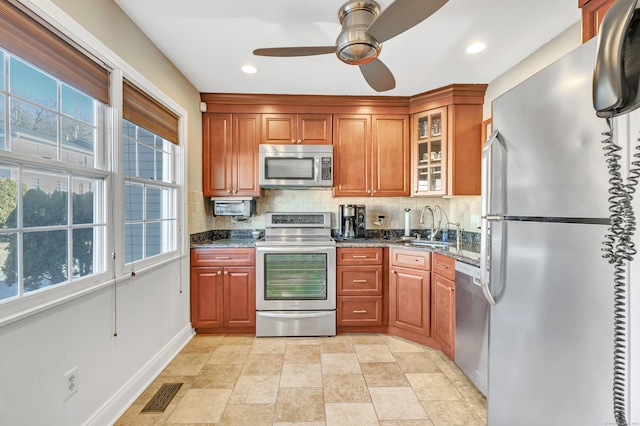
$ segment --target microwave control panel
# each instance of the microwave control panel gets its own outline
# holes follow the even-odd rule
[[[332,180],[331,159],[330,157],[322,157],[322,161],[321,170],[322,180]]]

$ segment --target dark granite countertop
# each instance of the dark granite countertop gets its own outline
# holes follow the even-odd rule
[[[348,247],[389,247],[400,248],[409,250],[428,251],[443,254],[473,265],[479,265],[480,261],[479,244],[463,242],[458,250],[455,243],[445,247],[439,247],[417,246],[410,244],[409,241],[398,238],[391,239],[373,238],[364,238],[362,239],[354,239],[336,242],[337,248]],[[229,239],[221,239],[200,241],[191,245],[191,248],[221,248],[225,247],[234,248],[247,248],[255,247],[256,240],[252,238],[233,238]]]
[[[223,247],[238,248],[248,248],[255,247],[255,242],[258,240],[251,238],[231,238],[227,239],[206,240],[191,244],[191,248],[219,248]]]

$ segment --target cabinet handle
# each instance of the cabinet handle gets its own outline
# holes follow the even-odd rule
[[[369,257],[366,255],[353,255],[352,258],[355,259],[365,259]]]
[[[357,314],[366,313],[367,313],[367,310],[353,310],[353,313]]]
[[[436,266],[442,269],[446,269],[445,270],[449,268],[445,265],[437,263]]]
[[[228,256],[216,256],[216,259],[230,259],[230,257]]]
[[[228,271],[225,270],[224,273],[225,277],[226,276],[228,275]]]
[[[353,283],[364,283],[368,282],[367,280],[363,279],[358,279],[356,280],[352,280]]]

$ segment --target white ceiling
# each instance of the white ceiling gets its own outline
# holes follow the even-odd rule
[[[269,47],[333,45],[341,29],[337,14],[345,0],[181,0],[114,0],[182,72],[200,92],[294,94],[409,96],[454,83],[489,83],[580,19],[580,11],[575,0],[451,0],[425,21],[384,43],[379,59],[387,65],[396,78],[396,89],[378,94],[366,84],[357,66],[342,64],[334,54],[306,57],[282,58],[252,56],[253,49]],[[484,41],[488,46],[484,52],[474,55],[465,54],[465,48],[474,41]],[[239,69],[246,64],[255,65],[259,71],[252,75],[245,74]],[[394,0],[377,0],[383,11]]]

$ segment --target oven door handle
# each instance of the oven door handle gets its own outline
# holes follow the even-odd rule
[[[257,312],[258,317],[259,316],[273,318],[301,319],[308,318],[315,318],[327,316],[329,314],[335,311],[327,311],[323,312],[299,313],[300,312],[292,313],[279,313],[261,312]]]

